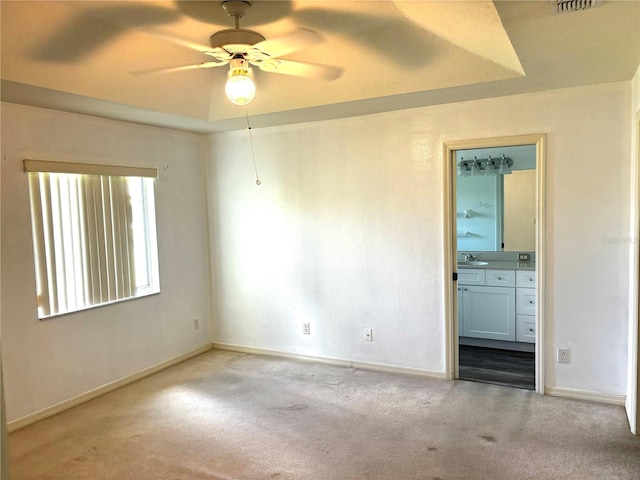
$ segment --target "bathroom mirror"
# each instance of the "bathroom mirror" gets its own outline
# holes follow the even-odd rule
[[[536,199],[535,144],[521,146],[463,150],[456,151],[456,162],[493,159],[499,161],[503,158],[511,160],[511,165],[505,171],[512,172],[507,174],[493,173],[486,174],[482,171],[467,172],[467,176],[458,176],[456,186],[457,230],[458,251],[535,251],[535,209]]]

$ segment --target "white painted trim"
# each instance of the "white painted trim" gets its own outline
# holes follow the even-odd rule
[[[298,354],[281,350],[226,343],[213,342],[213,348],[219,350],[251,354],[272,356],[338,366],[368,370],[392,373],[408,374],[436,378],[441,379],[445,379],[445,373],[437,371],[379,363],[358,361],[340,358]]]
[[[443,258],[445,286],[443,299],[445,322],[444,334],[445,358],[445,378],[450,381],[459,378],[459,364],[458,325],[457,318],[458,314],[457,295],[457,282],[453,282],[453,272],[457,271],[456,252],[454,248],[454,240],[456,236],[456,224],[454,220],[456,209],[456,197],[453,183],[456,179],[454,153],[449,147],[447,143],[443,145],[444,165],[444,180],[443,197],[444,212],[443,216],[444,222],[444,229]]]
[[[545,387],[544,392],[546,395],[583,401],[589,401],[615,405],[624,406],[626,401],[626,395],[610,394],[576,389],[557,387]]]
[[[541,134],[536,142],[536,165],[537,179],[536,192],[537,196],[536,213],[536,301],[536,312],[535,367],[535,383],[536,393],[545,394],[546,350],[546,288],[547,283],[546,268],[546,227],[547,223],[546,204],[547,171],[546,160],[546,135]]]
[[[114,381],[41,410],[9,422],[7,426],[9,433],[74,407],[122,387],[163,370],[169,367],[206,352],[212,350],[213,346],[210,343],[204,346],[187,353],[172,358],[146,368],[138,372]]]
[[[445,340],[445,378],[454,379],[459,377],[458,340],[456,303],[453,297],[457,292],[455,283],[451,280],[453,271],[458,270],[453,244],[456,234],[456,225],[453,220],[455,209],[455,189],[453,185],[456,166],[454,156],[456,150],[496,147],[501,146],[536,145],[537,200],[536,211],[537,220],[536,241],[536,356],[536,393],[545,394],[545,350],[546,268],[546,137],[545,133],[443,142],[444,158],[444,242],[444,272],[446,285],[444,294]]]

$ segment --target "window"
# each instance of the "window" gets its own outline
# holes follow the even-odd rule
[[[158,172],[154,169],[24,160],[25,171],[29,172],[29,181],[39,319],[158,292],[159,283],[154,194],[154,180]]]

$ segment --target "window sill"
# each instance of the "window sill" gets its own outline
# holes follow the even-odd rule
[[[58,317],[81,313],[82,312],[116,304],[132,301],[160,294],[162,291],[155,291],[153,292],[145,293],[131,297],[116,300],[88,306],[79,309],[66,311],[53,314],[45,316],[39,316],[38,319],[41,320],[47,320]]]

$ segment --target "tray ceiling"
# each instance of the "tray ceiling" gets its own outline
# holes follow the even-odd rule
[[[640,58],[640,2],[604,2],[594,9],[555,15],[547,1],[472,1],[450,2],[410,1],[255,1],[240,25],[272,38],[303,26],[320,34],[324,41],[285,56],[289,59],[342,67],[344,72],[337,80],[327,81],[256,71],[257,96],[247,109],[257,126],[343,116],[478,98],[632,79]],[[225,14],[218,1],[194,2],[110,2],[92,1],[1,2],[2,37],[1,52],[2,100],[199,131],[216,131],[243,127],[245,109],[231,104],[223,93],[228,67],[144,76],[134,74],[140,70],[208,61],[208,57],[150,34],[155,30],[205,44],[212,32],[233,27],[233,20]]]

